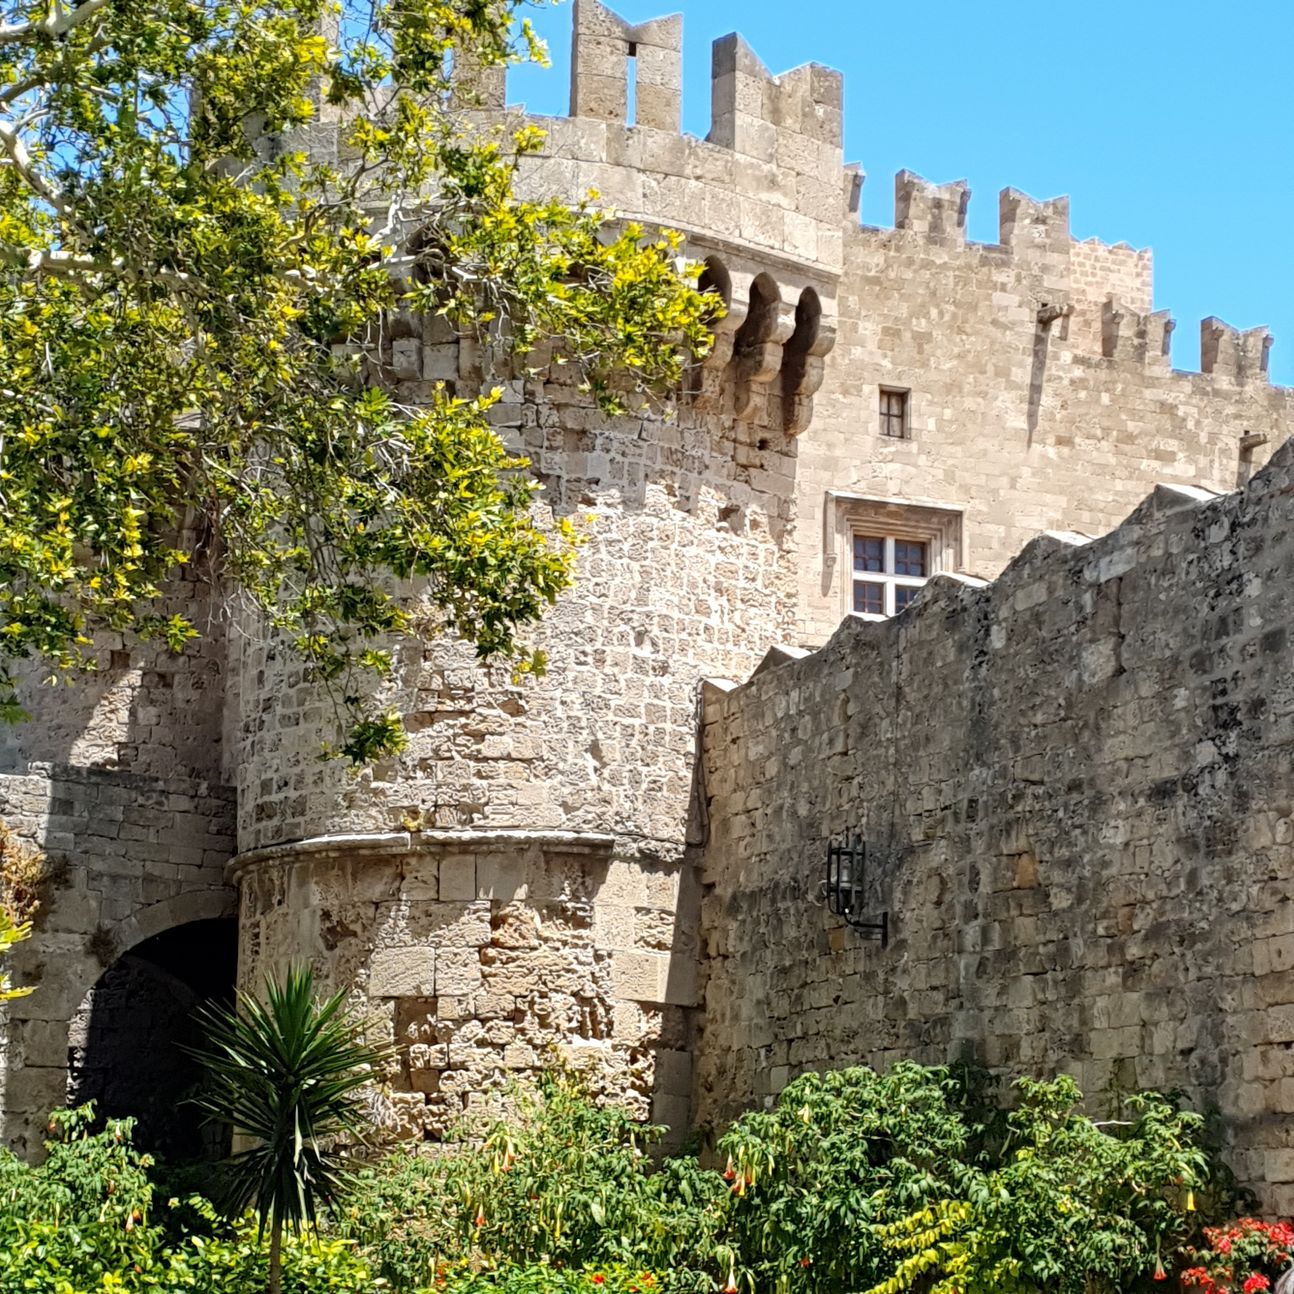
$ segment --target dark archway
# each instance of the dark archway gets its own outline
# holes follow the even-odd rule
[[[138,944],[106,969],[79,1007],[69,1030],[68,1105],[94,1100],[99,1116],[136,1118],[135,1141],[139,1147],[169,1161],[221,1157],[229,1149],[220,1131],[205,1127],[202,1114],[184,1102],[199,1080],[197,1066],[181,1047],[198,1041],[192,1014],[201,1004],[233,1000],[237,958],[237,923],[232,917],[194,921],[162,932]]]

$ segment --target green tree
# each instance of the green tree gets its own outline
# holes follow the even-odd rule
[[[195,1104],[253,1143],[226,1160],[219,1203],[231,1218],[254,1206],[263,1232],[268,1223],[270,1233],[269,1294],[280,1294],[283,1232],[317,1226],[319,1208],[337,1203],[350,1183],[346,1140],[362,1138],[368,1123],[358,1091],[393,1052],[364,1042],[362,1024],[344,1016],[344,991],[317,1003],[311,971],[294,967],[281,983],[267,981],[265,1005],[242,994],[235,1009],[202,1012],[206,1043],[193,1053],[207,1070],[208,1085]]]
[[[8,913],[0,909],[0,958],[14,946],[30,936],[30,925],[26,923],[17,926]],[[16,988],[12,986],[11,977],[7,972],[0,972],[0,1003],[6,1002],[27,996],[34,990],[30,987]]]
[[[19,718],[13,661],[37,656],[60,678],[88,665],[94,632],[110,628],[183,646],[197,630],[164,602],[168,580],[200,559],[250,602],[268,630],[292,644],[339,702],[343,752],[359,762],[401,748],[400,723],[370,698],[391,665],[387,634],[448,630],[523,671],[543,664],[523,634],[571,579],[573,531],[539,526],[531,507],[537,485],[490,430],[495,391],[442,389],[410,408],[399,403],[384,345],[393,311],[431,312],[524,367],[530,353],[578,367],[593,398],[612,411],[677,382],[690,356],[706,350],[713,299],[698,292],[675,236],[609,223],[592,206],[520,199],[513,189],[517,164],[542,138],[530,127],[510,137],[471,125],[455,107],[478,70],[543,53],[508,0],[0,0],[0,291],[0,713]],[[415,609],[393,588],[390,578],[418,577],[423,603]],[[302,143],[336,128],[341,149],[309,152]]]

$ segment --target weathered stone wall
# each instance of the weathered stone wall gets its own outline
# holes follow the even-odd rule
[[[1003,1070],[1074,1072],[1089,1093],[1117,1087],[1185,1088],[1198,1103],[1220,1110],[1233,1165],[1277,1213],[1294,1207],[1294,927],[1294,447],[1287,446],[1246,490],[1204,503],[1191,493],[1161,488],[1114,533],[1091,543],[1039,537],[987,588],[938,578],[901,617],[884,623],[848,622],[813,656],[767,669],[735,692],[710,691],[703,735],[710,832],[703,867],[702,937],[707,976],[698,1060],[699,1115],[711,1122],[776,1091],[796,1072],[847,1063],[971,1057]],[[889,911],[889,946],[865,941],[827,914],[820,897],[827,843],[854,829],[866,836],[874,909]]]
[[[171,590],[167,610],[186,614],[204,636],[178,655],[159,644],[129,643],[119,635],[105,634],[95,643],[97,670],[52,687],[43,681],[47,672],[31,662],[19,695],[33,718],[17,725],[0,725],[0,817],[47,854],[51,871],[31,939],[9,958],[16,982],[35,987],[35,993],[8,1006],[0,1017],[0,1100],[5,1134],[18,1148],[36,1150],[48,1111],[66,1102],[70,1027],[85,996],[108,964],[143,940],[170,926],[232,913],[236,899],[222,872],[234,851],[234,794],[225,783],[224,711],[229,695],[223,608],[196,570]]]
[[[476,669],[469,654],[442,642],[407,654],[391,699],[414,737],[407,754],[358,781],[316,759],[331,712],[293,664],[263,645],[243,645],[239,846],[253,849],[330,832],[386,832],[408,825],[606,832],[675,855],[682,847],[691,776],[697,681],[705,674],[744,675],[793,624],[796,435],[805,425],[834,335],[833,310],[841,247],[841,79],[816,65],[773,78],[738,37],[715,45],[713,129],[707,142],[677,133],[682,33],[673,19],[633,28],[593,0],[579,0],[574,13],[575,66],[571,119],[544,119],[547,147],[522,172],[522,192],[579,199],[592,189],[621,215],[680,228],[729,305],[713,354],[667,413],[609,419],[579,392],[569,366],[553,365],[506,384],[496,423],[507,441],[532,460],[552,513],[586,523],[576,583],[535,635],[549,659],[549,677],[517,689]],[[457,345],[442,320],[403,316],[391,321],[387,375],[407,401],[428,400],[437,381],[472,392],[500,377],[470,344]],[[502,82],[475,83],[477,116],[487,126],[504,107]],[[630,64],[637,80],[640,124],[626,122]]]
[[[18,946],[7,960],[15,981],[37,990],[4,1009],[0,1096],[6,1138],[19,1149],[36,1149],[48,1111],[66,1103],[70,1026],[89,990],[117,957],[159,932],[188,922],[232,915],[235,900],[223,871],[234,850],[233,793],[225,787],[191,778],[162,779],[108,770],[36,765],[24,774],[0,774],[0,817],[47,852],[54,870],[31,941]]]
[[[841,165],[841,80],[823,67],[772,76],[736,36],[715,44],[712,129],[704,142],[678,134],[681,32],[675,19],[632,26],[591,0],[575,5],[572,117],[541,120],[548,144],[522,171],[523,192],[579,198],[592,188],[622,216],[677,227],[730,307],[711,357],[685,386],[669,416],[604,417],[555,365],[505,385],[497,426],[533,462],[553,516],[591,517],[576,583],[535,635],[550,661],[548,677],[517,688],[481,672],[462,649],[444,641],[406,649],[390,697],[413,736],[407,753],[358,777],[316,758],[332,715],[292,660],[265,643],[240,641],[239,803],[245,978],[306,949],[330,981],[350,985],[420,1051],[397,1078],[401,1118],[431,1134],[494,1074],[531,1067],[541,1039],[598,1046],[633,1100],[663,1091],[651,1057],[679,1051],[686,1033],[685,946],[642,942],[689,925],[661,900],[654,868],[685,878],[685,841],[699,829],[693,800],[697,687],[702,676],[745,677],[774,642],[825,640],[846,612],[846,542],[860,502],[920,503],[950,522],[940,554],[945,569],[994,573],[1044,528],[1108,531],[1161,478],[1228,488],[1270,452],[1289,401],[1266,384],[1262,338],[1210,329],[1203,375],[1173,375],[1163,349],[1170,324],[1153,310],[1150,254],[1070,238],[1067,201],[1040,203],[1008,190],[1001,198],[1001,245],[965,244],[966,188],[899,176],[895,230],[858,227],[859,175]],[[429,399],[434,382],[474,391],[492,365],[436,319],[394,318],[382,360],[405,400]],[[484,849],[483,876],[504,862],[524,869],[526,897],[517,901],[444,881],[458,832]],[[877,435],[879,385],[909,389],[912,438],[892,442]],[[497,75],[473,81],[475,122],[517,124]],[[612,919],[595,915],[620,903],[598,869],[628,876],[655,896]],[[559,1008],[530,1006],[550,969],[565,986]],[[541,936],[513,965],[509,941],[534,919]],[[514,987],[502,995],[482,987],[498,954]],[[470,988],[441,993],[433,987],[441,958]],[[1268,433],[1242,465],[1240,431]],[[645,1045],[634,1047],[635,1010],[651,1022]],[[621,1022],[590,1040],[588,1018]],[[382,840],[398,836],[398,867]],[[311,145],[337,146],[323,129]]]
[[[245,647],[239,841],[245,850],[332,832],[384,832],[414,825],[609,832],[675,855],[682,847],[693,756],[697,681],[704,673],[747,673],[788,624],[794,595],[787,579],[793,440],[761,453],[764,469],[743,467],[734,428],[679,412],[677,421],[610,419],[574,401],[571,389],[545,384],[542,396],[508,406],[517,424],[504,430],[532,456],[553,511],[580,520],[588,539],[579,555],[576,585],[547,616],[533,638],[550,660],[546,677],[512,687],[505,668],[491,675],[477,667],[470,652],[443,640],[405,647],[391,701],[404,713],[412,741],[404,755],[356,778],[341,764],[322,765],[318,755],[334,716],[291,658],[255,643]]]
[[[249,990],[294,959],[309,959],[323,984],[352,989],[354,1007],[404,1047],[383,1102],[390,1125],[415,1138],[437,1138],[461,1116],[497,1100],[501,1078],[535,1072],[559,1055],[575,1065],[591,1064],[595,1077],[639,1115],[686,1129],[691,1085],[691,1016],[697,1000],[696,889],[693,869],[678,863],[616,857],[614,838],[587,833],[475,832],[404,833],[325,840],[245,856],[239,864],[241,945],[239,976]]]
[[[1000,244],[966,243],[964,184],[933,186],[906,172],[897,177],[897,228],[847,227],[839,295],[838,335],[809,428],[800,439],[797,480],[800,604],[797,640],[815,646],[826,640],[849,608],[848,531],[866,514],[867,500],[892,500],[952,510],[960,536],[942,567],[991,578],[1036,535],[1053,528],[1100,536],[1115,526],[1157,482],[1174,482],[1228,492],[1261,465],[1294,425],[1294,400],[1266,379],[1266,330],[1240,333],[1213,319],[1201,325],[1201,372],[1173,371],[1166,349],[1172,319],[1153,310],[1150,253],[1071,239],[1067,199],[1038,204],[1006,189],[1001,196]],[[881,435],[878,389],[883,386],[909,390],[910,439]]]
[[[159,642],[142,643],[118,633],[103,632],[94,642],[93,669],[58,678],[39,661],[19,662],[19,697],[33,721],[0,725],[0,772],[24,772],[33,765],[64,766],[122,772],[149,777],[224,781],[222,727],[228,685],[225,611],[219,596],[197,572],[178,582],[160,610],[184,615],[203,635],[178,655]]]
[[[381,375],[410,404],[427,400],[438,381],[464,394],[501,382],[497,428],[544,482],[543,510],[585,525],[576,583],[534,635],[549,657],[548,677],[516,687],[446,640],[404,644],[389,695],[413,738],[403,756],[357,775],[319,759],[334,713],[292,657],[245,625],[227,634],[229,608],[195,577],[175,593],[206,637],[181,658],[104,639],[100,673],[73,690],[30,689],[35,722],[0,736],[0,808],[69,868],[16,971],[40,991],[11,1009],[4,1104],[22,1130],[62,1091],[69,1021],[108,960],[169,925],[227,912],[236,789],[244,985],[302,956],[330,983],[347,985],[412,1048],[393,1082],[392,1119],[430,1136],[497,1076],[532,1069],[549,1043],[606,1060],[617,1094],[682,1123],[698,966],[690,853],[706,817],[696,789],[696,725],[702,677],[745,678],[775,642],[822,643],[846,613],[848,534],[861,518],[921,517],[937,536],[941,569],[993,575],[1044,529],[1105,533],[1159,480],[1224,491],[1247,479],[1290,429],[1291,396],[1266,384],[1266,334],[1204,321],[1199,375],[1170,372],[1165,345],[1172,321],[1154,309],[1149,253],[1070,238],[1067,203],[1002,194],[1000,245],[966,244],[966,188],[898,176],[894,230],[859,227],[860,171],[842,165],[840,76],[816,64],[773,77],[736,35],[715,43],[709,138],[680,135],[681,25],[673,18],[629,25],[593,0],[576,0],[571,118],[541,120],[548,142],[520,173],[524,194],[581,198],[592,188],[623,217],[677,228],[728,306],[714,349],[667,410],[609,419],[553,364],[519,379],[430,317],[390,319]],[[924,639],[947,588],[897,625],[846,634],[802,673],[815,680],[834,652],[869,651],[869,678],[923,680],[924,764],[894,753],[913,723],[877,719],[869,777],[894,797],[892,768],[919,785],[892,831],[931,833],[917,860],[949,849],[937,819],[974,735],[1002,768],[1034,751],[1023,719],[1052,643],[1029,637],[1027,607],[1011,623],[1022,661],[1018,707],[1011,662],[986,656],[1007,708],[982,712],[985,684],[956,633]],[[718,893],[772,923],[762,889],[722,860],[724,833],[773,802],[762,849],[774,849],[837,774],[808,769],[816,717],[786,750],[742,708],[772,685],[763,679],[734,703],[736,747],[716,763]],[[715,1002],[713,1022],[730,1012],[739,1096],[755,1089],[759,1009],[776,983],[775,1020],[788,1021],[792,995],[813,1038],[768,1064],[834,1063],[850,1049],[824,1025],[819,956],[794,904],[784,918],[804,940],[728,946],[711,909],[717,986],[743,965],[752,997]],[[903,1026],[878,1018],[877,1055],[945,1045],[948,958],[904,975]],[[1054,875],[1003,891],[985,863],[981,888],[965,896],[981,923],[1030,918],[1029,903],[1072,901],[1068,922],[1094,920],[1108,896]],[[1099,929],[1105,976],[1079,1003],[1111,996],[1107,984],[1176,937],[1168,915],[1142,930],[1139,891],[1121,890],[1118,936]],[[1165,619],[1161,662],[1119,684],[1162,728],[1156,764],[1197,759],[1197,745],[1153,709],[1170,667],[1199,671]],[[1138,831],[1129,877],[1151,877],[1166,848],[1144,803],[1098,801],[1109,832]],[[459,87],[473,129],[521,124],[493,71]],[[1017,988],[993,943],[973,969],[1006,977],[967,987],[966,1037]],[[1069,789],[1019,776],[1009,791],[988,780],[965,800],[982,806],[1054,796],[1054,815],[1074,809]],[[910,439],[879,436],[879,386],[909,391]],[[345,160],[335,111],[324,105],[300,144]],[[1159,591],[1131,576],[1127,616],[1168,616]],[[1209,802],[1218,833],[1248,838],[1247,806]],[[1078,642],[1096,629],[1061,599],[1053,615]],[[1192,1001],[1172,1028],[1199,1032],[1217,1015]],[[724,1106],[714,1052],[703,1077],[707,1112]],[[1108,581],[1076,584],[1110,618]],[[1269,913],[1258,905],[1235,928],[1266,932]],[[1047,835],[1047,859],[1077,859]],[[833,709],[828,728],[865,721]],[[1056,724],[1089,722],[1043,707]],[[1031,841],[1010,858],[1045,857]]]

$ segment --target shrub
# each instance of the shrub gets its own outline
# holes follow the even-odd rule
[[[1188,1289],[1197,1289],[1203,1294],[1252,1294],[1272,1288],[1274,1281],[1294,1264],[1294,1228],[1288,1222],[1269,1223],[1253,1218],[1243,1218],[1225,1226],[1204,1228],[1204,1246],[1185,1248],[1184,1257],[1189,1266],[1181,1273],[1181,1284]]]
[[[877,1284],[871,1294],[895,1294],[918,1286],[938,1294],[1047,1290],[1067,1294],[1131,1290],[1166,1275],[1163,1261],[1196,1227],[1195,1195],[1208,1181],[1208,1159],[1200,1144],[1202,1120],[1152,1093],[1126,1097],[1116,1119],[1099,1123],[1075,1111],[1081,1094],[1071,1078],[1050,1082],[1020,1081],[1021,1102],[1006,1118],[1006,1139],[987,1167],[971,1165],[956,1174],[956,1192],[930,1202],[878,1233],[887,1254],[899,1262],[893,1275]]]
[[[711,1284],[685,1267],[700,1249],[699,1216],[725,1193],[719,1175],[698,1170],[694,1161],[677,1161],[658,1173],[646,1151],[664,1130],[640,1125],[619,1108],[594,1104],[574,1074],[558,1069],[542,1075],[537,1090],[515,1092],[511,1117],[488,1128],[483,1138],[472,1141],[467,1131],[435,1159],[403,1153],[364,1173],[348,1208],[339,1211],[338,1224],[374,1255],[376,1265],[397,1289],[418,1289],[459,1254],[475,1254],[497,1271],[512,1263],[522,1270],[615,1271],[651,1269],[671,1272],[670,1283],[705,1289]]]
[[[965,1072],[900,1063],[884,1075],[861,1068],[799,1078],[769,1110],[743,1115],[718,1144],[720,1173],[689,1154],[659,1161],[646,1152],[659,1133],[592,1101],[570,1073],[549,1073],[531,1095],[517,1095],[513,1116],[428,1158],[405,1152],[364,1171],[351,1195],[323,1221],[323,1233],[284,1236],[283,1290],[290,1294],[784,1294],[906,1294],[1111,1294],[1153,1289],[1172,1266],[1184,1266],[1183,1287],[1201,1294],[1258,1294],[1289,1262],[1294,1229],[1250,1220],[1197,1230],[1234,1205],[1201,1142],[1201,1120],[1153,1093],[1124,1098],[1109,1120],[1083,1115],[1073,1080],[1020,1081],[1014,1109],[998,1109],[983,1081]],[[131,1148],[128,1121],[92,1134],[89,1110],[54,1115],[49,1159],[37,1169],[0,1155],[0,1289],[58,1294],[264,1294],[270,1256],[250,1214],[227,1224],[201,1196],[156,1206],[148,1159]]]
[[[124,1289],[148,1288],[141,1278],[154,1276],[159,1268],[160,1231],[152,1221],[152,1187],[147,1174],[151,1159],[134,1151],[130,1141],[131,1122],[110,1120],[102,1132],[92,1133],[93,1109],[89,1106],[54,1113],[50,1118],[46,1160],[36,1168],[3,1151],[0,1156],[0,1290],[29,1290],[61,1294],[63,1281],[70,1292],[112,1287],[108,1280],[125,1279]]]
[[[155,1207],[151,1158],[136,1151],[131,1142],[131,1122],[110,1120],[102,1131],[93,1133],[93,1106],[52,1114],[46,1161],[31,1167],[6,1151],[0,1152],[0,1289],[38,1294],[265,1294],[269,1258],[251,1216],[227,1226],[220,1223],[210,1203],[198,1197]],[[288,1236],[283,1253],[284,1294],[369,1294],[383,1288],[350,1242],[306,1236]],[[160,1212],[184,1216],[172,1242],[154,1215]]]
[[[446,1294],[654,1294],[658,1280],[652,1272],[610,1268],[605,1271],[591,1269],[573,1270],[542,1263],[523,1264],[511,1263],[478,1265],[461,1262],[443,1269],[436,1279],[435,1289]]]

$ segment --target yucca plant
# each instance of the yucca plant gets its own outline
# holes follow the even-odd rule
[[[241,992],[234,1008],[206,1008],[198,1014],[206,1042],[191,1052],[205,1068],[208,1081],[194,1103],[253,1144],[233,1155],[224,1165],[217,1203],[232,1216],[254,1207],[263,1233],[270,1230],[269,1294],[280,1294],[283,1227],[297,1231],[316,1224],[319,1208],[336,1202],[350,1183],[348,1141],[363,1140],[367,1121],[357,1091],[394,1052],[392,1044],[374,1046],[365,1041],[363,1024],[344,1015],[344,991],[317,1002],[311,970],[294,966],[281,983],[267,979],[264,1004]]]

